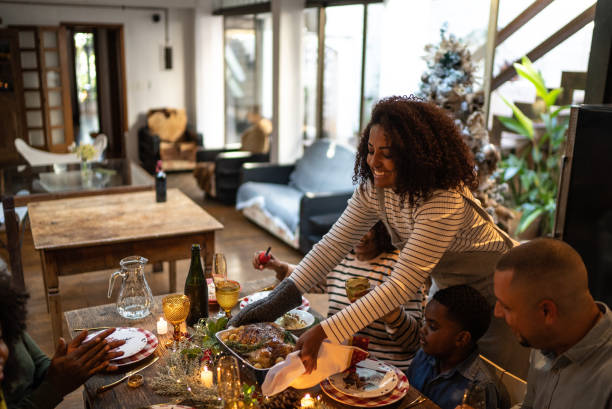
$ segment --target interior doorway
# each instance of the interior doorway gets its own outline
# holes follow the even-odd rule
[[[125,63],[122,25],[112,25],[81,23],[63,23],[67,30],[68,53],[73,127],[76,143],[90,143],[99,132],[108,135],[108,145],[105,157],[125,157],[124,134],[127,130],[127,108],[125,81]]]
[[[91,31],[87,32],[76,32],[72,33],[72,38],[74,50],[74,72],[77,104],[73,108],[73,119],[75,138],[78,143],[92,143],[93,139],[92,135],[100,132],[100,122],[97,97],[98,92],[97,85],[96,57],[94,39],[95,34]]]

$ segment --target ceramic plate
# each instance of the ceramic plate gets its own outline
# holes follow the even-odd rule
[[[320,383],[321,388],[328,396],[337,401],[344,404],[356,407],[377,407],[386,406],[398,401],[404,397],[407,393],[409,388],[409,384],[406,375],[395,367],[395,371],[399,379],[398,383],[391,393],[377,397],[371,398],[360,398],[347,395],[332,387],[327,379]]]
[[[275,323],[284,328],[291,331],[294,330],[301,330],[305,328],[309,327],[315,322],[315,317],[311,313],[296,308],[287,312],[287,313],[277,319]]]
[[[132,364],[140,361],[148,357],[154,353],[157,347],[159,342],[157,337],[151,332],[147,330],[143,329],[137,329],[146,336],[147,342],[146,346],[142,350],[135,354],[129,357],[119,357],[119,359],[113,360],[111,364],[118,366],[124,366]]]
[[[240,308],[242,309],[247,305],[258,300],[265,298],[272,292],[270,291],[260,291],[247,296],[243,298],[240,302]],[[297,309],[305,311],[309,311],[308,310],[310,306],[310,302],[302,295],[302,305],[296,308]]]
[[[118,352],[121,351],[125,353],[114,360],[122,360],[132,356],[144,349],[147,344],[147,336],[137,328],[123,327],[118,327],[112,334],[107,337],[107,340],[124,340],[127,342],[114,350]],[[98,331],[89,335],[85,340],[86,341],[90,340],[103,331]]]
[[[357,384],[351,382],[347,382],[347,373],[343,372],[331,376],[327,379],[333,387],[344,394],[359,398],[370,398],[382,396],[387,394],[394,390],[398,383],[398,376],[394,368],[380,361],[367,359],[356,364],[356,375],[358,378]]]

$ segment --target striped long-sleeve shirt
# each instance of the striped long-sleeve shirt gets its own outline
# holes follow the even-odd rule
[[[434,192],[427,201],[420,201],[412,207],[390,188],[384,189],[384,207],[388,223],[404,244],[397,262],[388,280],[354,303],[321,323],[326,334],[332,341],[341,342],[413,297],[446,252],[463,253],[505,252],[507,248],[503,238],[495,229],[490,222],[479,215],[462,195],[471,196],[470,190],[464,187],[462,192],[455,190],[442,190]],[[330,230],[303,259],[289,278],[293,281],[301,292],[305,292],[323,279],[326,275],[379,219],[377,191],[368,183],[356,189],[343,214]],[[487,275],[478,271],[481,279],[492,281],[492,270]]]
[[[419,325],[422,315],[423,294],[420,290],[414,299],[404,304],[403,312],[392,323],[386,323],[381,320],[377,320],[355,334],[369,338],[368,351],[377,358],[385,361],[401,369],[407,369],[420,345],[418,335]],[[347,307],[351,304],[346,295],[345,283],[351,277],[367,277],[371,285],[377,286],[383,283],[388,278],[399,255],[399,250],[389,253],[382,253],[372,260],[360,261],[355,257],[354,253],[349,254],[326,276],[326,291],[329,297],[329,306],[328,317],[332,316]]]

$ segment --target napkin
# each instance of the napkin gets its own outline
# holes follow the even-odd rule
[[[319,383],[330,376],[343,371],[358,362],[364,359],[368,356],[368,352],[356,347],[332,343],[326,339],[321,345],[317,358],[317,369],[313,371],[309,374],[305,374],[305,369],[299,354],[300,351],[295,351],[287,355],[286,359],[269,369],[262,386],[262,393],[267,396],[271,396],[281,392],[290,386],[299,389],[309,388]]]

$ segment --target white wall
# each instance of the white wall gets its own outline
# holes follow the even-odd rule
[[[204,136],[204,143],[206,148],[221,148],[225,143],[224,99],[223,22],[223,16],[212,16],[212,2],[208,0],[201,0],[195,12],[195,41],[193,47],[193,53],[195,57],[195,82],[192,86],[196,91],[196,121],[198,129]]]
[[[273,37],[273,118],[274,130],[272,134],[272,161],[280,163],[292,163],[302,155],[301,135],[303,112],[303,101],[301,75],[302,49],[302,20],[303,0],[272,0],[273,30],[280,35]]]
[[[164,25],[162,12],[162,20],[157,23],[153,22],[151,17],[156,11],[147,10],[95,8],[72,6],[68,7],[7,4],[0,4],[0,15],[4,25],[49,25],[56,26],[63,22],[104,23],[124,24],[125,45],[127,100],[129,134],[126,141],[127,157],[137,160],[137,130],[140,125],[139,118],[151,108],[164,107],[185,108],[191,123],[195,118],[194,58],[193,9],[170,9],[169,28],[170,43],[173,49],[173,68],[167,71],[163,67]],[[189,6],[189,2],[182,1],[177,4]],[[103,3],[113,4],[113,0]],[[122,4],[131,3],[123,0]]]

